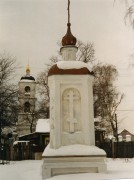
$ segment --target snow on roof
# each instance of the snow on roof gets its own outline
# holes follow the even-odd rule
[[[91,70],[91,69],[88,64],[80,61],[60,61],[56,63],[59,69],[76,69],[87,68],[90,72]]]
[[[36,127],[36,132],[41,132],[39,133],[43,132],[42,133],[46,132],[50,132],[50,126],[49,119],[38,119]]]
[[[25,135],[20,135],[17,137],[23,137],[34,134],[34,132],[33,133],[23,134]]]
[[[118,134],[119,134],[125,129],[118,129]]]
[[[118,132],[120,134],[124,131],[129,131],[127,132],[133,135],[134,135],[134,133],[133,126],[132,128],[124,129],[119,129]]]
[[[86,156],[93,155],[106,155],[105,151],[95,146],[92,146],[77,144],[74,145],[62,146],[60,148],[56,149],[51,149],[49,146],[49,144],[46,148],[43,153],[43,156],[78,156],[82,155]]]
[[[19,143],[27,143],[31,141],[14,141],[13,145],[17,145]]]

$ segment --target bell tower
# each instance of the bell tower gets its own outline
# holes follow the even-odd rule
[[[18,84],[19,86],[18,101],[19,99],[19,108],[20,108],[18,116],[17,129],[18,136],[23,135],[30,133],[32,133],[35,129],[35,125],[36,121],[35,116],[35,110],[36,96],[35,98],[36,90],[36,82],[34,77],[30,75],[30,68],[31,67],[27,66],[26,71],[26,75],[22,77],[21,78]]]

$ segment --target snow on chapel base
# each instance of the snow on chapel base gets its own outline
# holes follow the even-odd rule
[[[107,155],[106,154],[104,150],[99,148],[95,146],[91,146],[79,144],[75,144],[73,145],[63,146],[59,147],[61,148],[55,149],[50,148],[50,145],[48,145],[42,155],[44,157],[49,157],[56,156],[54,157],[65,156],[63,157],[68,156],[98,156],[98,155],[103,157],[103,156]]]
[[[43,154],[44,161],[43,162],[43,166],[42,177],[45,179],[57,175],[65,174],[80,173],[99,173],[106,172],[106,162],[105,164],[106,155],[105,151],[102,150],[95,146],[90,146],[86,145],[74,144],[76,145],[61,146],[61,147],[57,149],[53,149],[48,146],[50,145],[48,145]]]

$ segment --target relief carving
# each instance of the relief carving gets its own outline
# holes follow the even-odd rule
[[[66,89],[63,93],[62,100],[63,101],[62,105],[63,113],[62,111],[63,117],[63,127],[64,131],[70,133],[74,133],[78,131],[80,131],[80,116],[81,112],[80,114],[81,99],[80,94],[78,90],[74,88],[70,88]]]

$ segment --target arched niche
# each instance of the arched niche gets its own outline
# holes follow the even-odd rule
[[[62,128],[63,132],[72,133],[73,133],[77,132],[81,130],[81,121],[80,123],[81,117],[81,96],[79,90],[75,88],[68,88],[66,89],[65,89],[62,95]]]

